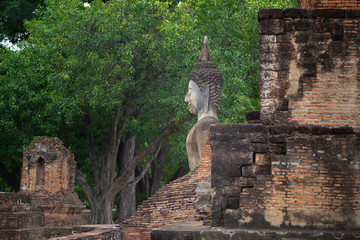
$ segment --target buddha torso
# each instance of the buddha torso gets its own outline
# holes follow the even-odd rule
[[[201,119],[192,127],[192,128],[189,133],[186,140],[186,150],[187,148],[189,166],[191,171],[196,168],[196,167],[201,160],[201,159],[203,152],[204,147],[209,138],[210,132],[210,125],[213,124],[219,123],[219,122],[216,118],[212,117],[206,117]]]

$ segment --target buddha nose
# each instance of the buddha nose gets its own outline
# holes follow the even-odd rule
[[[184,101],[185,103],[189,103],[189,95],[188,93],[185,97]]]

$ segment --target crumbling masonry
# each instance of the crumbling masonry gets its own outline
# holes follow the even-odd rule
[[[254,228],[265,227],[289,227],[350,230],[360,228],[360,142],[359,138],[360,126],[360,74],[358,70],[360,65],[359,12],[340,10],[299,10],[264,10],[259,12],[261,47],[260,66],[261,106],[260,115],[262,124],[232,125],[217,125],[212,128],[212,146],[213,150],[212,181],[215,190],[213,214],[213,226],[224,225],[231,228],[248,227]],[[223,146],[224,140],[232,145]],[[224,160],[228,163],[224,168]]]
[[[309,239],[360,239],[360,33],[360,1],[339,1],[321,0],[300,2],[300,6],[308,9],[289,9],[285,10],[273,9],[259,11],[260,49],[260,93],[261,107],[259,112],[251,112],[247,114],[248,124],[212,124],[210,137],[212,153],[211,179],[212,195],[212,228],[189,228],[182,224],[153,230],[152,239],[170,239],[175,236],[179,239],[280,239],[284,238]]]
[[[252,239],[360,239],[360,28],[360,0],[299,0],[300,9],[275,10],[260,10],[259,15],[260,39],[260,111],[247,113],[248,124],[212,124],[210,140],[211,149],[207,146],[199,167],[186,176],[166,186],[139,207],[136,215],[120,225],[121,230],[100,230],[96,232],[77,234],[57,239],[120,239],[151,239],[156,240],[179,239],[215,239],[219,240]],[[55,146],[62,146],[58,141],[45,138],[25,151],[22,187],[23,193],[0,194],[0,237],[22,239],[33,237],[56,236],[60,230],[53,226],[60,224],[75,224],[81,206],[70,187],[73,183],[73,175],[63,172],[63,168],[74,169],[73,161],[70,155],[59,148],[58,154],[47,146],[49,141],[55,141]],[[53,163],[54,171],[46,167]],[[67,161],[59,163],[59,156]],[[207,190],[211,180],[211,191]],[[209,192],[212,197],[209,203]]]
[[[76,163],[74,159],[74,155],[66,149],[58,138],[38,137],[33,140],[28,148],[24,148],[23,161],[22,176],[21,180],[20,193],[0,193],[0,239],[46,239],[52,236],[66,235],[72,233],[72,226],[86,223],[86,219],[82,217],[81,213],[84,207],[74,190],[75,175]]]

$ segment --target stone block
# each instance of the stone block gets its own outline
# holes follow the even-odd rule
[[[267,34],[269,35],[273,35],[284,34],[285,27],[284,20],[282,19],[265,19],[261,21],[260,22],[259,26],[260,34],[263,35]]]
[[[268,166],[264,166],[253,165],[249,166],[243,166],[242,169],[242,176],[245,177],[256,177],[258,175],[265,175],[270,174],[270,167]]]
[[[256,133],[250,133],[250,141],[253,143],[265,143],[267,139],[267,136],[263,133],[259,132],[261,133],[254,132]]]
[[[345,45],[344,42],[340,41],[332,41],[329,46],[329,49],[330,53],[336,53],[338,57],[340,55],[338,54],[342,54],[344,53],[344,49]]]
[[[305,9],[291,8],[289,9],[285,9],[283,13],[284,18],[307,18],[311,17],[310,11]]]
[[[315,19],[314,21],[314,25],[313,30],[316,34],[316,32],[321,33],[329,32],[331,31],[330,26],[330,21],[329,19],[325,19],[321,18],[319,19]]]
[[[255,183],[255,179],[253,178],[251,178],[243,176],[238,178],[233,182],[233,186],[235,187],[239,187],[241,189],[244,187],[253,187]]]
[[[201,240],[231,240],[231,234],[229,234],[225,232],[221,231],[217,229],[213,229],[215,230],[211,230],[203,231],[201,233]]]
[[[294,39],[295,37],[295,43],[305,43],[309,41],[309,37],[311,35],[309,35],[310,33],[305,32],[302,32],[295,34]]]
[[[351,134],[355,133],[353,128],[351,127],[339,127],[335,128],[331,128],[331,133],[336,134]]]
[[[269,137],[269,141],[272,143],[285,143],[286,140],[284,135],[278,135],[274,136],[271,136]]]
[[[255,164],[261,166],[270,166],[271,164],[270,160],[271,159],[267,158],[266,154],[262,153],[255,153]]]
[[[259,21],[267,19],[282,19],[283,17],[283,10],[281,9],[260,9],[258,13],[258,19]]]
[[[232,229],[236,229],[240,228],[239,221],[238,222],[239,217],[238,214],[239,214],[238,210],[231,209],[227,209],[225,212],[224,217],[225,215],[225,228]]]
[[[301,18],[297,19],[294,19],[294,26],[296,30],[301,31],[311,30],[313,27],[313,20],[311,19],[306,19]]]
[[[279,43],[290,43],[292,40],[292,36],[288,34],[284,34],[286,35],[276,35],[276,42]],[[287,26],[289,22],[290,21],[285,21],[285,26],[286,32],[289,31],[288,26]],[[267,35],[262,35],[265,36]],[[292,22],[291,23],[292,25]]]
[[[330,40],[331,38],[331,34],[329,33],[313,33],[312,36],[313,40],[317,42],[326,42]]]
[[[360,11],[358,10],[347,10],[346,13],[346,18],[359,18],[360,16]]]
[[[270,143],[267,145],[267,149],[269,153],[271,153],[285,155],[286,153],[285,143]]]
[[[293,20],[290,21],[286,20],[285,23],[285,32],[288,33],[286,32],[291,32],[295,31],[295,28]]]
[[[259,120],[260,122],[260,111],[247,111],[246,114],[246,121],[250,121]]]
[[[326,127],[316,126],[299,126],[298,129],[299,132],[303,133],[307,133],[317,135],[322,135],[327,134],[331,132],[331,129]]]
[[[230,209],[238,209],[239,207],[239,202],[240,198],[239,196],[237,197],[229,197],[228,199],[227,208]]]

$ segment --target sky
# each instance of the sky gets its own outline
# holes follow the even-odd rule
[[[0,44],[6,47],[11,49],[13,51],[19,51],[20,49],[18,46],[10,42],[9,39],[5,38],[4,40],[0,42]]]

